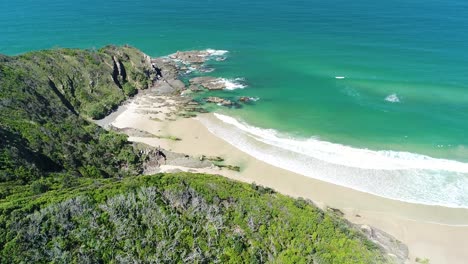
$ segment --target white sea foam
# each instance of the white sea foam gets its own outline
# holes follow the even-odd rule
[[[378,151],[363,149],[322,141],[314,138],[304,139],[298,139],[285,136],[272,129],[263,129],[251,126],[226,115],[215,114],[216,120],[200,119],[208,128],[212,132],[243,151],[255,157],[273,165],[279,167],[314,178],[351,188],[393,199],[418,203],[439,205],[453,207],[468,207],[468,163],[430,157],[413,153],[392,151]]]
[[[211,56],[222,56],[228,53],[230,51],[224,50],[219,50],[211,49],[207,49],[206,52]]]
[[[198,70],[194,67],[189,66],[185,72],[185,74],[189,74],[195,71],[196,71]]]
[[[203,67],[198,70],[203,73],[211,73],[211,72],[215,71],[215,68]]]
[[[334,78],[339,79],[345,79],[345,77],[343,76],[337,76]]]
[[[262,129],[250,126],[231,117],[215,113],[215,116],[222,121],[232,125],[252,135],[255,135],[257,139],[267,144],[293,151],[330,163],[352,167],[366,169],[389,170],[424,169],[433,170],[443,170],[464,173],[468,173],[468,163],[464,163],[450,160],[433,158],[426,156],[407,152],[387,151],[389,150],[378,151],[356,148],[334,143],[319,140],[314,138],[306,139],[298,139],[283,137],[276,131],[271,129]]]
[[[226,88],[224,89],[228,90],[243,89],[247,87],[247,86],[245,83],[245,79],[241,78],[229,79],[222,78],[221,81],[222,82],[223,82]]]
[[[387,101],[393,103],[399,103],[400,101],[399,96],[398,98],[397,94],[392,94],[388,95],[385,99],[385,101]]]

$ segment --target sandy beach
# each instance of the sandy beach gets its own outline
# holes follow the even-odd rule
[[[212,167],[196,169],[178,166],[162,165],[161,171],[179,170],[217,174],[234,179],[250,183],[254,182],[274,189],[281,193],[295,197],[302,197],[311,200],[322,208],[330,207],[340,209],[346,218],[353,223],[375,227],[391,235],[409,247],[409,263],[417,263],[416,258],[429,260],[431,264],[436,263],[465,263],[468,258],[468,252],[465,248],[468,244],[468,209],[462,209],[414,204],[392,200],[361,192],[310,178],[270,165],[243,152],[213,134],[199,121],[205,119],[214,119],[213,114],[201,114],[194,118],[187,118],[177,117],[177,102],[170,97],[158,96],[144,93],[137,96],[118,109],[119,110],[100,122],[102,126],[111,125],[120,129],[129,128],[144,131],[156,136],[151,137],[130,135],[129,140],[143,143],[175,152],[187,154],[196,157],[203,155],[210,156],[219,156],[225,159],[226,164],[236,165],[242,167],[240,172]]]

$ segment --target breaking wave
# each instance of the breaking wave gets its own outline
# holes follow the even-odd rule
[[[468,163],[436,158],[413,153],[386,150],[378,151],[347,146],[319,140],[315,138],[301,139],[286,136],[273,129],[264,129],[252,126],[231,117],[215,113],[213,117],[199,118],[205,126],[213,133],[243,151],[269,164],[313,178],[365,192],[392,199],[416,203],[454,207],[463,207],[468,208]]]

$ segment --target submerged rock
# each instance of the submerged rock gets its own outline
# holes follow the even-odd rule
[[[208,97],[204,99],[204,100],[209,103],[213,103],[218,104],[224,106],[232,106],[233,104],[233,102],[229,100],[218,97]]]
[[[207,76],[202,76],[204,77],[196,77],[189,80],[191,87],[196,86],[194,87],[199,87],[201,86],[209,90],[221,90],[226,88],[226,84],[223,78],[219,78]]]

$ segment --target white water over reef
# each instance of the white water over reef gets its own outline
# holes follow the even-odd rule
[[[222,78],[221,80],[224,84],[226,88],[224,89],[228,90],[243,89],[247,87],[247,86],[245,83],[245,79],[241,78],[229,79]]]
[[[468,208],[468,163],[436,158],[413,153],[387,150],[378,151],[351,147],[319,140],[314,138],[304,139],[299,139],[286,136],[273,129],[264,129],[251,126],[234,118],[219,114],[214,114],[214,117],[200,117],[201,122],[213,133],[243,151],[269,164],[313,178],[365,192],[392,199],[416,203],[454,207],[463,207]]]

